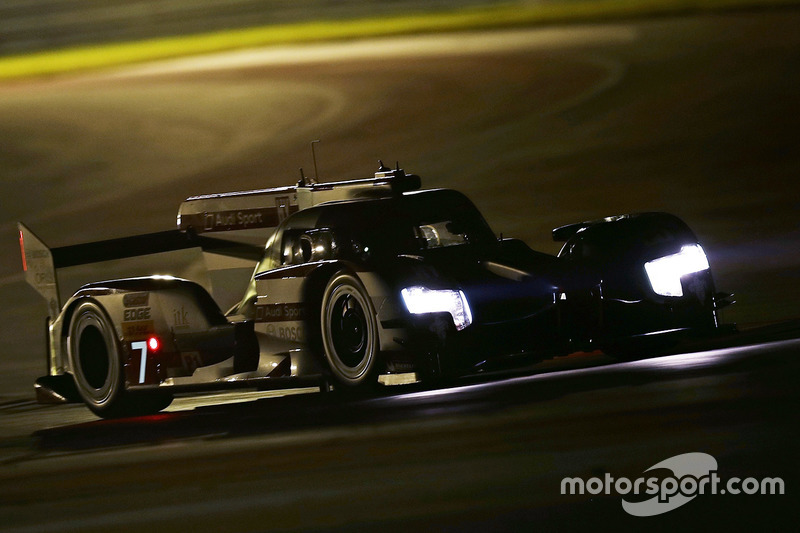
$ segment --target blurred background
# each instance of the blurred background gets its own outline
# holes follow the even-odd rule
[[[413,13],[427,13],[464,7],[509,4],[506,0],[219,0],[7,0],[0,3],[0,54],[10,54],[68,46],[127,41],[213,31],[314,20],[339,20],[360,17],[377,17]]]

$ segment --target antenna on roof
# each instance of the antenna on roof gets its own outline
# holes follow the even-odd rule
[[[313,140],[312,142],[311,140],[312,157],[314,165],[315,173],[315,182],[319,182],[319,177],[315,152],[315,145],[316,143],[320,143],[320,140]]]
[[[300,179],[297,184],[298,187],[305,187],[306,185],[306,178],[302,167],[301,166],[299,170],[300,172]]]

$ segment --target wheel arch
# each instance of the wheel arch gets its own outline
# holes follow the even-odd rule
[[[135,381],[130,377],[131,372],[141,372],[140,376],[145,376],[144,353],[142,357],[141,371],[130,366],[133,348],[128,344],[154,334],[161,340],[172,342],[170,323],[166,321],[163,299],[153,297],[153,293],[175,293],[172,297],[192,302],[207,315],[208,324],[226,320],[219,309],[205,290],[197,284],[184,280],[143,279],[138,278],[83,286],[66,304],[59,318],[59,338],[66,375],[71,376],[84,402],[96,415],[106,418],[154,413],[166,407],[173,399],[170,392],[130,392]],[[101,352],[94,352],[96,344],[89,344],[89,351],[84,351],[84,342],[96,343],[97,333],[91,333],[91,342],[86,335],[87,328],[94,328],[105,340],[107,348]],[[143,319],[150,324],[147,332],[132,328],[126,333],[125,325]],[[174,345],[171,352],[168,348],[165,353],[174,355]],[[128,318],[128,312],[132,312],[136,318]],[[101,364],[102,360],[109,361],[107,365]],[[92,370],[105,368],[98,373]]]
[[[176,294],[194,303],[198,311],[209,325],[218,325],[228,323],[219,307],[207,291],[197,283],[187,280],[176,278],[149,277],[147,278],[133,278],[88,284],[80,288],[65,305],[59,318],[60,325],[59,342],[62,362],[66,362],[68,371],[74,372],[68,341],[72,323],[76,311],[87,299],[96,303],[106,314],[114,329],[115,336],[120,345],[124,345],[126,338],[122,326],[123,320],[113,318],[124,309],[138,305],[126,303],[126,296],[133,294]],[[156,324],[166,324],[167,317],[151,297],[147,305],[153,307],[153,316]],[[166,326],[156,326],[155,333],[164,335],[168,333]],[[119,356],[124,358],[124,348]]]
[[[308,274],[302,289],[302,300],[306,307],[306,327],[318,328],[319,324],[317,320],[321,305],[323,293],[329,281],[339,272],[345,272],[354,276],[365,288],[371,298],[378,296],[388,297],[390,290],[388,284],[379,281],[380,276],[372,272],[366,271],[355,264],[348,261],[326,261]],[[380,316],[382,304],[377,305],[373,302],[380,327]],[[378,292],[383,294],[374,294],[370,289],[376,290],[376,283]],[[381,335],[381,350],[385,341]],[[307,329],[308,332],[314,332],[314,329]]]

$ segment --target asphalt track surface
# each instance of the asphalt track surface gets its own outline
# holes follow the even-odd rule
[[[0,258],[0,332],[3,344],[0,527],[19,530],[218,526],[232,530],[297,529],[506,529],[534,525],[575,527],[607,523],[655,530],[674,526],[785,527],[797,478],[796,341],[762,344],[795,334],[773,329],[734,342],[754,347],[615,364],[600,354],[577,354],[510,376],[440,391],[406,390],[370,400],[331,400],[319,394],[250,400],[235,404],[178,402],[172,414],[123,422],[98,422],[82,406],[40,407],[30,403],[30,382],[43,372],[43,305],[21,279],[14,222],[22,218],[53,246],[171,228],[178,202],[192,194],[278,185],[295,182],[299,165],[312,170],[308,141],[322,138],[317,154],[321,178],[364,177],[379,157],[422,175],[426,187],[457,187],[472,197],[496,231],[526,239],[535,249],[556,252],[548,232],[560,224],[628,211],[667,210],[685,217],[706,246],[719,287],[736,292],[738,302],[727,315],[729,320],[751,325],[794,318],[799,294],[798,198],[800,87],[800,13],[789,11],[696,17],[493,33],[410,38],[244,52],[82,76],[0,86],[0,154],[3,243]],[[620,496],[561,497],[558,486],[563,476],[636,476],[663,459],[700,450],[717,458],[721,475],[745,477],[782,476],[787,482],[786,497],[705,496],[661,517],[632,519],[620,509]],[[84,277],[108,275],[92,268],[67,274],[61,288],[66,294]]]
[[[116,421],[97,421],[81,406],[45,407],[21,404],[0,409],[5,428],[33,430],[29,435],[4,439],[0,455],[0,514],[6,531],[175,530],[254,531],[407,530],[452,531],[585,530],[594,526],[673,531],[677,528],[738,531],[790,530],[796,518],[797,462],[796,380],[800,339],[708,350],[619,363],[598,354],[573,356],[536,370],[471,379],[444,389],[394,388],[368,399],[343,399],[317,393],[263,398],[236,395],[203,399],[179,399],[167,414]],[[632,502],[649,498],[613,493],[595,495],[562,493],[562,479],[664,477],[669,471],[645,471],[662,460],[694,451],[709,454],[717,461],[716,472],[726,488],[729,480],[781,478],[786,494],[702,494],[675,510],[657,516],[633,517],[622,509],[622,498]]]

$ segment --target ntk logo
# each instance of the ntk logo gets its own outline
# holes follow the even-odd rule
[[[189,325],[188,314],[183,305],[180,309],[173,309],[173,325],[176,327],[188,327]]]

